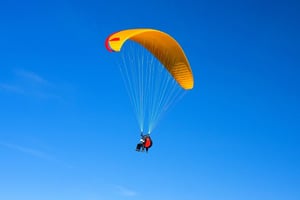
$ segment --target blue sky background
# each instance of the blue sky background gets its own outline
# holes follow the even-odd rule
[[[300,55],[299,1],[162,1],[104,1],[88,0],[82,1],[54,0],[36,1],[2,0],[0,6],[0,200],[115,200],[119,199],[194,200],[296,200],[300,199],[300,113]],[[195,87],[166,116],[153,133],[154,146],[149,154],[136,153],[134,149],[139,137],[138,127],[118,68],[115,64],[119,54],[108,53],[104,46],[104,40],[111,33],[119,30],[137,27],[148,27],[165,31],[174,37],[183,47],[192,67],[195,79]]]

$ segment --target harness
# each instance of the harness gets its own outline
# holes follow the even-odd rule
[[[152,141],[150,137],[146,137],[145,139],[144,146],[146,148],[150,148],[152,145]]]

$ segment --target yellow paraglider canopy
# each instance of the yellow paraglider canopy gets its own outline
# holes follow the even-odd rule
[[[117,52],[120,51],[124,43],[128,40],[132,40],[138,43],[143,46],[153,54],[165,67],[170,73],[180,86],[186,90],[189,90],[193,88],[194,83],[192,71],[189,64],[184,52],[178,42],[169,35],[163,32],[157,30],[151,29],[129,29],[114,33],[107,38],[105,44],[107,49],[112,52],[115,51]]]

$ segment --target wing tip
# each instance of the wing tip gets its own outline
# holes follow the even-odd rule
[[[111,47],[109,43],[111,41],[118,41],[121,39],[119,37],[113,38],[110,37],[112,36],[116,33],[118,32],[115,32],[111,34],[106,38],[105,43],[105,45],[106,49],[110,52],[115,52]]]

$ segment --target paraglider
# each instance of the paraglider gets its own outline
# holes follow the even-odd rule
[[[168,110],[182,98],[187,91],[192,89],[194,85],[194,80],[191,68],[188,60],[183,50],[177,41],[168,34],[158,30],[152,29],[145,29],[131,29],[119,31],[108,36],[105,42],[106,49],[111,52],[120,52],[122,55],[122,61],[120,65],[120,69],[138,121],[141,133],[147,133],[148,138],[142,136],[141,140],[136,149],[144,149],[148,150],[152,145],[151,133],[163,115]]]
[[[149,134],[143,135],[145,134],[141,133],[141,138],[139,142],[136,147],[136,151],[140,152],[141,150],[143,153],[146,148],[146,153],[148,153],[149,148],[151,148],[153,143],[151,138]]]

